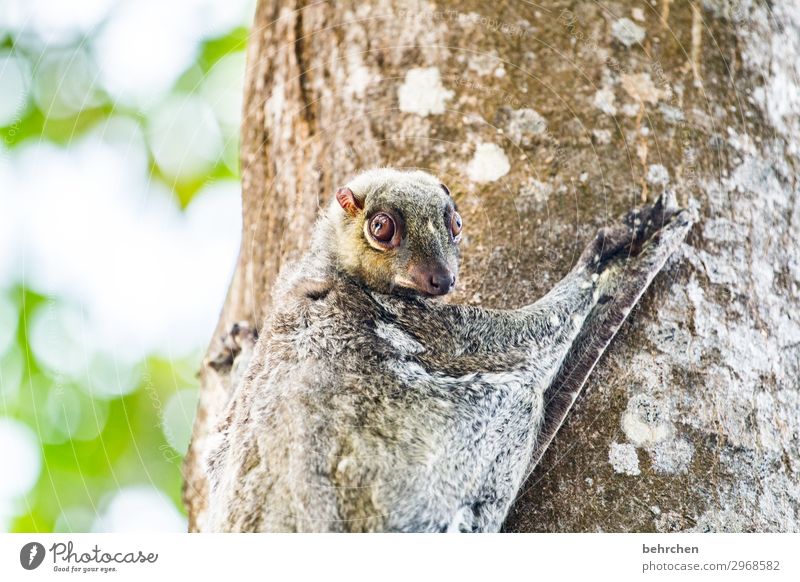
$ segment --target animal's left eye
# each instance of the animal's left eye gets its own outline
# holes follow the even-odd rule
[[[462,219],[458,212],[454,211],[451,217],[450,224],[450,229],[454,240],[458,241],[463,227]]]
[[[373,238],[379,242],[386,244],[392,240],[396,231],[396,226],[394,220],[387,213],[377,213],[370,221],[369,231]]]

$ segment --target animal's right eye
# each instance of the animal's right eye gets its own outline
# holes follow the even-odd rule
[[[457,211],[453,211],[450,222],[450,228],[452,237],[455,242],[459,241],[463,226],[462,220],[460,215]]]
[[[392,217],[385,213],[378,213],[370,219],[369,231],[372,237],[377,241],[384,244],[390,243],[395,236],[396,226]]]

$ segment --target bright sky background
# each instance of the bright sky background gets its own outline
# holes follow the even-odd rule
[[[41,444],[56,439],[96,439],[113,400],[139,387],[146,357],[196,362],[209,339],[223,302],[238,249],[241,221],[237,158],[244,52],[240,49],[218,57],[207,71],[197,65],[207,43],[251,22],[254,0],[0,0],[0,77],[0,128],[7,128],[0,146],[0,437],[0,457],[11,469],[0,480],[0,531],[31,502],[26,495],[47,470]],[[79,531],[185,530],[185,520],[172,500],[146,479],[103,492],[95,507],[62,507],[55,528]],[[28,388],[23,380],[25,356],[17,346],[18,309],[11,292],[21,285],[49,299],[25,320],[31,354],[59,384],[57,395],[38,402],[34,425],[11,414]],[[158,411],[165,439],[176,451],[185,452],[196,399],[196,385],[178,380]],[[17,142],[8,136],[38,110],[43,118],[42,134]],[[48,125],[68,134],[64,141],[47,139]],[[88,126],[78,118],[86,111],[102,111]],[[93,429],[81,420],[93,416]]]

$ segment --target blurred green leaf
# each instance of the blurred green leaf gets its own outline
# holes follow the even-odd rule
[[[29,327],[37,310],[59,305],[65,298],[48,296],[19,284],[5,290],[19,311],[16,343],[4,354],[0,354],[0,364],[12,362],[19,385],[13,387],[14,398],[7,401],[0,413],[26,424],[39,439],[42,455],[42,469],[36,484],[23,499],[15,501],[16,516],[11,521],[10,530],[20,532],[48,532],[55,528],[82,527],[102,514],[112,496],[122,488],[137,485],[151,485],[164,492],[181,512],[181,452],[174,450],[164,434],[164,411],[171,396],[179,391],[197,389],[200,354],[172,360],[153,355],[140,363],[136,388],[125,396],[107,399],[92,393],[86,379],[63,377],[38,360],[31,346]],[[148,106],[139,110],[110,103],[85,109],[67,118],[49,118],[30,101],[20,119],[9,126],[0,128],[0,137],[6,149],[12,150],[28,140],[50,142],[67,148],[89,130],[116,116],[132,117],[143,127],[148,127]],[[150,177],[167,185],[182,209],[186,208],[200,190],[213,181],[238,179],[238,135],[224,135],[224,153],[205,175],[175,180],[165,176],[151,158]],[[239,27],[218,38],[203,41],[196,60],[175,83],[172,94],[188,94],[198,91],[208,73],[221,58],[245,50],[248,33],[247,28]],[[11,38],[0,33],[0,47],[14,50],[27,59],[35,75],[38,56],[30,47],[15,47]]]

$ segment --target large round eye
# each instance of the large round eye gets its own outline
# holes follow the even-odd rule
[[[385,213],[378,213],[371,218],[369,226],[369,231],[372,237],[378,242],[386,244],[390,243],[395,235],[396,229],[395,223],[391,216]]]
[[[451,233],[453,237],[456,242],[458,240],[462,231],[463,226],[462,219],[458,212],[454,211],[451,217],[450,226]]]

